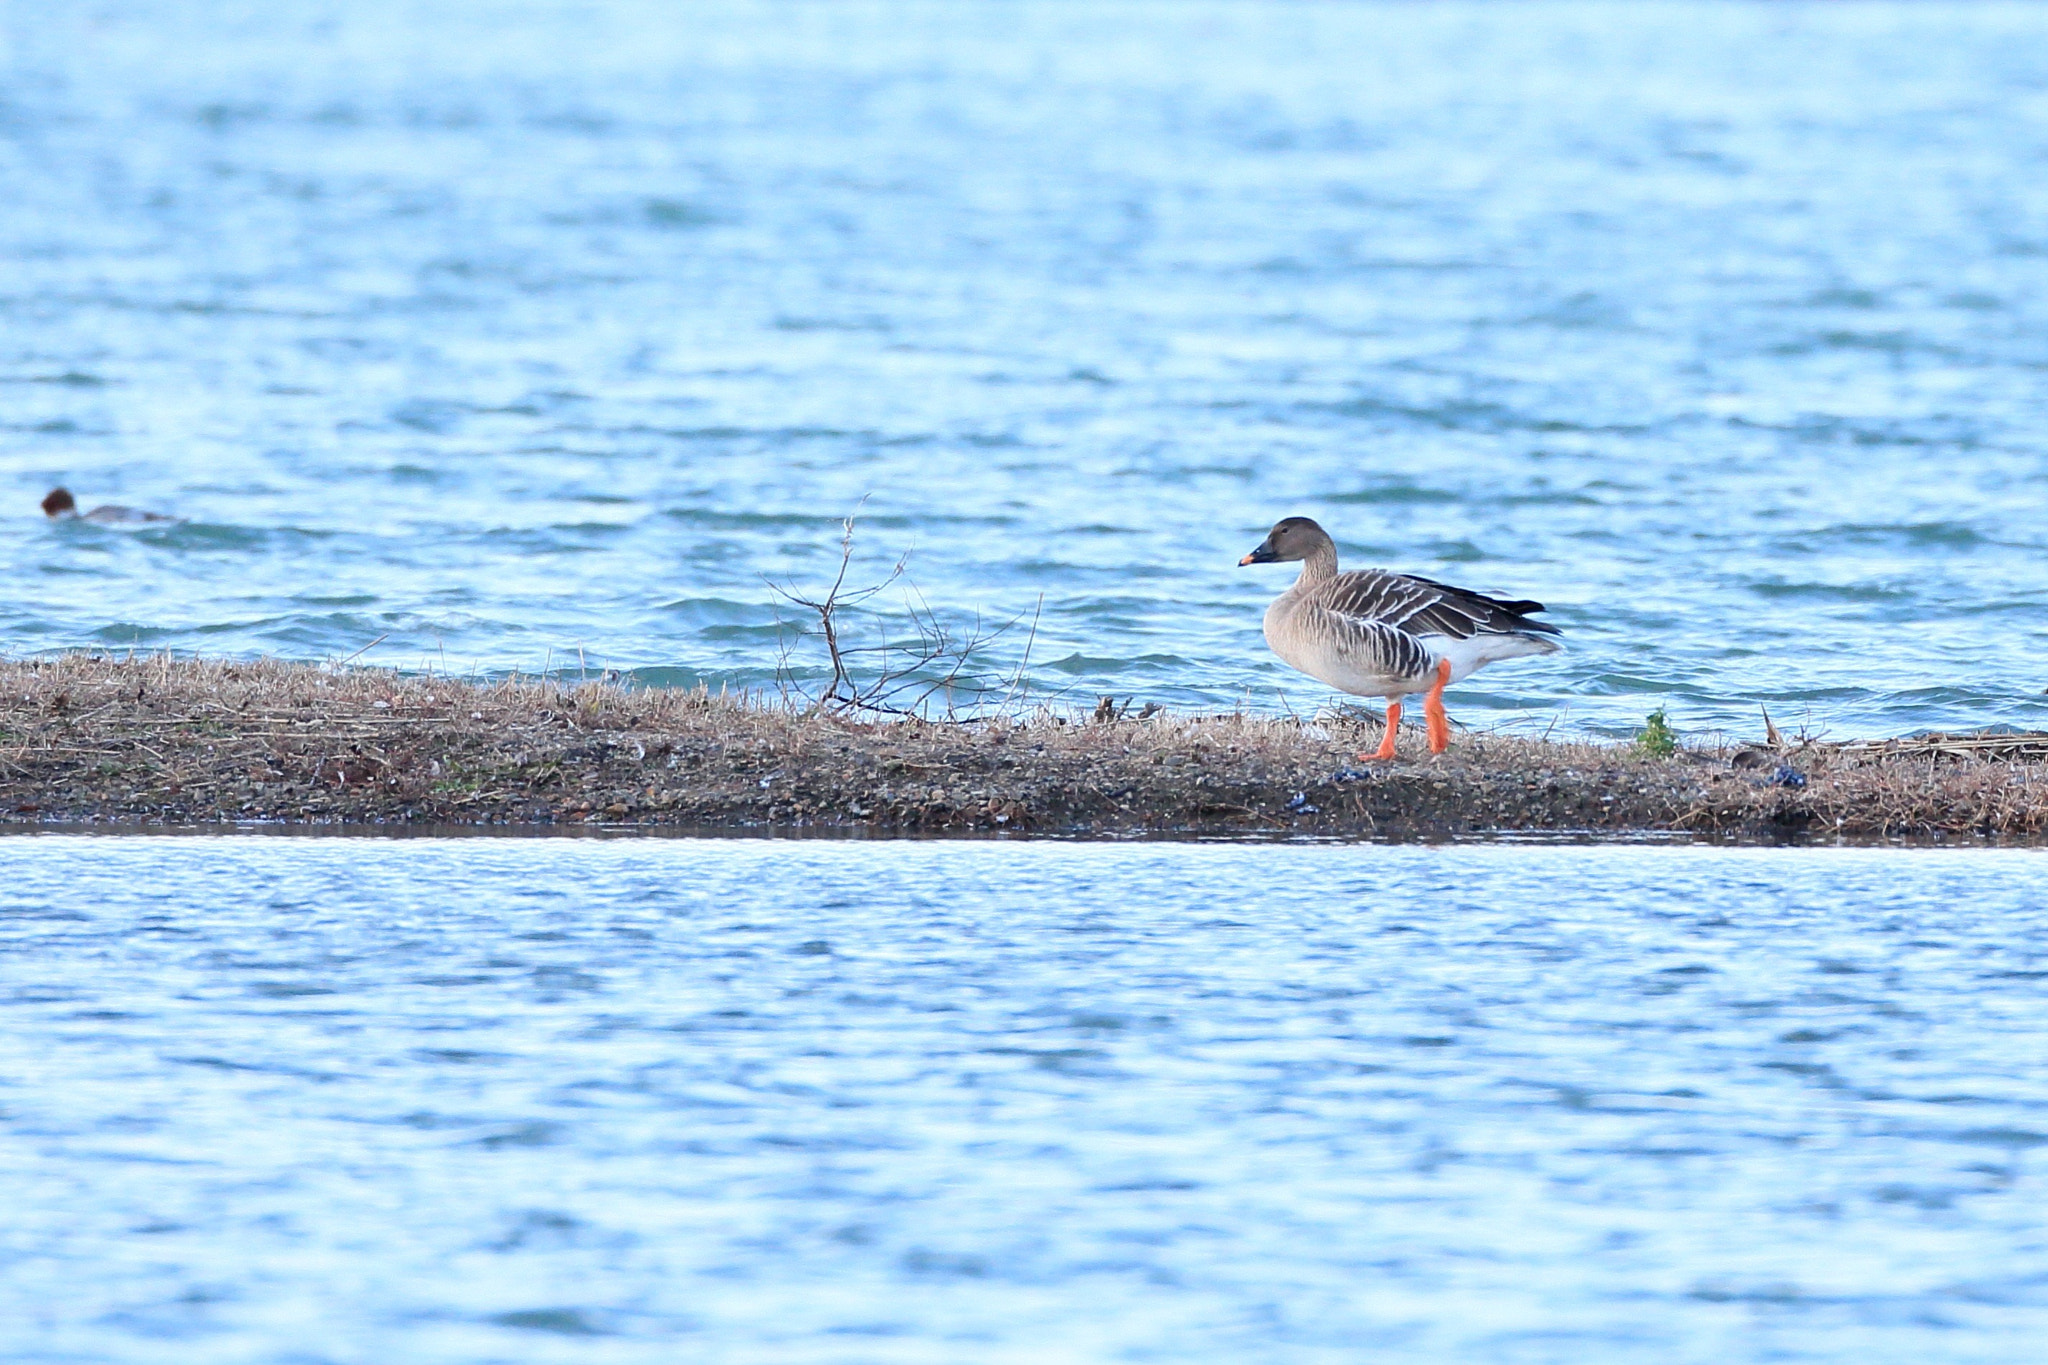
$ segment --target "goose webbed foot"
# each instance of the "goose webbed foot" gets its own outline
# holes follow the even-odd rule
[[[1390,761],[1397,758],[1396,744],[1401,714],[1401,703],[1397,700],[1389,701],[1383,725],[1384,730],[1382,743],[1377,751],[1358,753],[1357,758],[1362,761]]]
[[[1436,681],[1426,696],[1425,708],[1429,749],[1432,755],[1440,755],[1448,747],[1450,736],[1448,717],[1443,705],[1442,695],[1450,677],[1452,663],[1447,658],[1438,663]]]

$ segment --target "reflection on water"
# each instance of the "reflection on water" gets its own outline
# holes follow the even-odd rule
[[[130,3],[42,8],[8,27],[0,111],[0,389],[2,638],[11,649],[130,645],[323,657],[494,671],[581,658],[665,682],[762,683],[777,658],[769,574],[824,575],[841,515],[869,494],[868,567],[913,550],[912,577],[944,613],[1039,616],[1032,685],[1169,703],[1304,707],[1320,694],[1265,653],[1258,613],[1285,575],[1233,568],[1264,527],[1288,512],[1323,518],[1353,563],[1383,562],[1551,603],[1573,649],[1463,684],[1453,710],[1473,721],[1620,730],[1663,703],[1681,728],[1755,725],[1756,706],[1844,734],[2048,719],[2042,289],[2048,9],[2001,5],[997,3],[663,5],[459,0],[229,7]],[[34,503],[60,478],[84,497],[180,511],[189,523],[132,534],[40,523]]]
[[[2047,1142],[2048,956],[2037,853],[432,840],[400,842],[49,837],[6,840],[0,900],[0,1142],[8,1175],[0,1301],[11,1361],[1239,1360],[1384,1361],[2030,1361],[2046,1333],[2037,1148]]]

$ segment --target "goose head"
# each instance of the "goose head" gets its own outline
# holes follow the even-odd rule
[[[1332,544],[1330,537],[1314,520],[1304,517],[1288,517],[1275,524],[1264,540],[1239,561],[1240,566],[1269,563],[1307,560],[1321,548]]]

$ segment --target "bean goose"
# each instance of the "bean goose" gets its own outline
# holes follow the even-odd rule
[[[1425,706],[1430,752],[1441,753],[1449,743],[1449,723],[1441,701],[1444,688],[1491,662],[1558,651],[1556,627],[1526,618],[1544,607],[1533,601],[1496,599],[1420,577],[1375,569],[1339,573],[1336,547],[1328,534],[1311,518],[1282,519],[1239,565],[1303,561],[1299,579],[1266,610],[1263,635],[1276,655],[1294,668],[1349,694],[1387,698],[1384,739],[1378,751],[1360,758],[1394,759],[1402,697],[1427,689]]]

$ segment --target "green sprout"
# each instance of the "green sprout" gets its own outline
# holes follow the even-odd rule
[[[1647,715],[1644,726],[1637,734],[1635,743],[1642,752],[1651,757],[1668,758],[1678,751],[1678,735],[1669,724],[1664,707],[1660,707]]]

